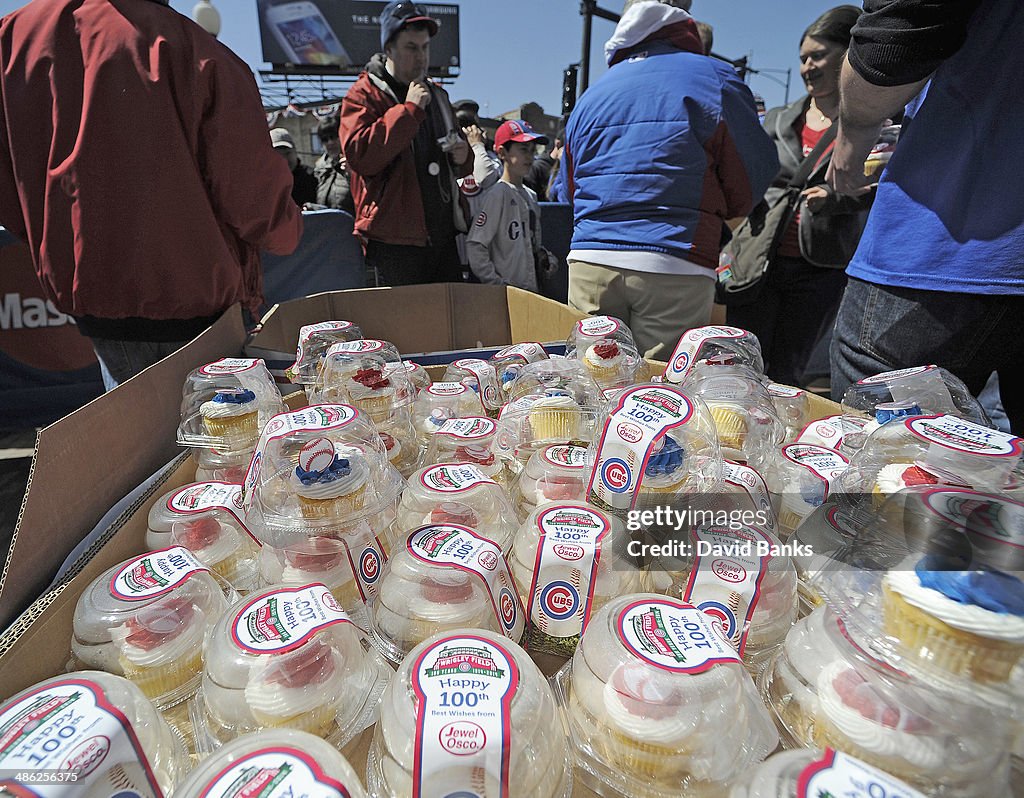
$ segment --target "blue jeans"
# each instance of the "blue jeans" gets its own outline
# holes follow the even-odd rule
[[[99,361],[105,390],[110,391],[133,376],[184,346],[189,341],[173,342],[144,342],[91,338],[92,345]]]
[[[889,287],[850,278],[840,309],[831,350],[832,396],[839,401],[850,384],[867,376],[890,370],[932,364],[943,367],[961,379],[975,397],[982,392],[992,372],[997,372],[1004,407],[1014,433],[1020,435],[1024,430],[1024,297],[1015,295],[980,295]]]

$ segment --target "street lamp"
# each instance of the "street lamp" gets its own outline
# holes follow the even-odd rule
[[[192,10],[192,18],[198,25],[215,37],[219,34],[221,26],[221,18],[219,13],[210,0],[198,0]]]

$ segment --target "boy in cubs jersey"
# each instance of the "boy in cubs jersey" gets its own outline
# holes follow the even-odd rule
[[[472,273],[483,283],[514,286],[534,292],[538,290],[536,260],[541,240],[540,211],[535,192],[523,185],[523,180],[533,165],[536,144],[547,144],[547,138],[534,131],[523,119],[503,122],[495,134],[495,148],[503,164],[503,176],[497,183],[482,193],[476,203],[476,215],[467,236],[467,252]]]

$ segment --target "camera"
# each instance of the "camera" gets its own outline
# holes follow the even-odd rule
[[[460,140],[460,137],[456,131],[450,130],[445,137],[437,138],[437,143],[442,151],[442,152],[447,153],[451,152]]]

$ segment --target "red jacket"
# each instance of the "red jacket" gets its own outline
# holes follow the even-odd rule
[[[351,190],[355,206],[355,232],[362,237],[391,244],[427,246],[428,234],[412,145],[420,125],[426,117],[426,112],[411,102],[400,103],[384,81],[364,71],[346,94],[342,104],[339,130],[342,148],[349,165]],[[454,177],[463,177],[473,172],[472,152],[462,165],[453,165],[452,196],[459,199],[455,206],[456,228],[465,233],[469,207],[464,205]],[[451,108],[447,93],[435,84],[432,102],[443,101]]]
[[[28,242],[44,289],[62,313],[117,319],[132,316],[155,320],[212,316],[239,300],[254,310],[263,300],[259,248],[286,255],[296,247],[302,232],[301,213],[291,198],[292,178],[285,161],[273,152],[259,94],[250,70],[238,57],[191,21],[166,5],[146,0],[38,0],[0,20],[0,223]]]

